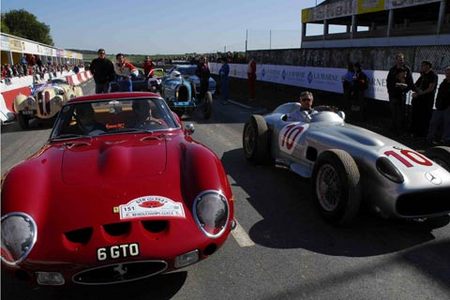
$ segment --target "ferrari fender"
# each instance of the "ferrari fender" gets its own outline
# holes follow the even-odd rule
[[[2,196],[2,215],[13,212],[23,212],[31,216],[40,228],[43,224],[48,210],[47,203],[49,203],[52,196],[52,185],[57,184],[54,178],[60,174],[51,175],[49,171],[51,167],[46,155],[42,155],[25,163],[20,164],[12,168],[5,176],[2,183],[1,198]]]
[[[182,154],[181,171],[182,189],[186,199],[193,200],[200,192],[207,190],[214,190],[221,191],[229,200],[232,195],[225,172],[220,161],[212,151],[199,144],[191,143],[191,144],[182,144]]]

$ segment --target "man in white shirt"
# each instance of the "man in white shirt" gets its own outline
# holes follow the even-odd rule
[[[305,113],[308,114],[312,113],[315,110],[312,108],[313,100],[313,94],[309,91],[303,91],[300,95],[300,99],[299,101],[300,105],[300,109],[296,109],[296,110],[288,114],[287,119],[287,121],[304,121],[305,119]]]

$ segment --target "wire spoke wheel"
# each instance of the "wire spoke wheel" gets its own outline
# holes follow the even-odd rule
[[[246,156],[251,156],[251,154],[255,151],[256,141],[256,131],[254,127],[252,126],[246,126],[244,132],[244,141],[243,145]]]
[[[323,209],[330,212],[336,209],[339,203],[339,200],[341,196],[341,183],[338,175],[336,170],[330,165],[326,164],[319,169],[317,177],[316,192],[319,202]]]
[[[356,216],[359,210],[361,199],[360,173],[354,159],[346,151],[335,149],[331,149],[325,151],[320,154],[315,164],[312,176],[312,191],[315,202],[322,216],[328,221],[337,225],[345,225],[351,223]]]
[[[258,164],[262,164],[270,162],[270,152],[269,145],[270,147],[268,128],[266,123],[264,117],[257,115],[252,115],[249,121],[245,123],[242,139],[242,143],[244,152],[246,159],[254,163]]]

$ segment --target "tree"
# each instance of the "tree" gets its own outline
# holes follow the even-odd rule
[[[1,18],[2,20],[2,32],[7,32],[3,30],[3,25],[6,25],[5,28],[8,28],[10,34],[29,39],[38,42],[46,44],[53,46],[54,44],[52,39],[50,35],[50,27],[46,24],[38,21],[36,17],[32,14],[23,9],[19,10],[12,10],[8,12],[2,14]]]
[[[8,27],[5,23],[3,19],[3,15],[0,21],[1,25],[0,26],[1,26],[0,31],[3,33],[10,33],[10,31]]]

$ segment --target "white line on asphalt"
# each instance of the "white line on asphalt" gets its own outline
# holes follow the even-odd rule
[[[235,220],[236,224],[236,225],[235,229],[232,232],[232,234],[234,238],[240,247],[250,247],[255,245],[255,244],[248,235],[242,226]]]

